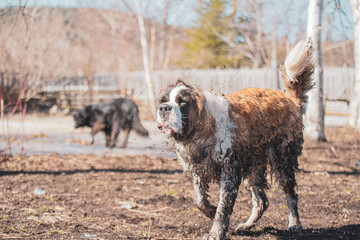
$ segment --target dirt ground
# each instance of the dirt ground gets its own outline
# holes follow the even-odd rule
[[[120,157],[119,156],[83,155],[51,155],[15,156],[9,159],[2,158],[0,164],[0,239],[26,239],[199,239],[211,229],[211,221],[198,211],[193,204],[193,193],[191,180],[184,176],[176,160],[149,156],[136,156]],[[360,239],[360,171],[354,165],[360,158],[360,133],[346,128],[325,130],[329,142],[321,143],[305,141],[303,154],[299,161],[300,169],[297,175],[299,200],[299,211],[304,231],[296,234],[287,233],[287,222],[288,212],[284,194],[277,187],[276,182],[267,192],[270,206],[256,227],[248,231],[234,232],[236,224],[243,221],[249,216],[251,208],[250,193],[241,185],[227,238],[232,239]],[[212,184],[210,194],[212,203],[217,202],[218,188]]]

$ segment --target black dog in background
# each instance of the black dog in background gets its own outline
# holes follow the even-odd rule
[[[148,136],[149,134],[147,130],[142,125],[139,118],[139,113],[137,105],[134,102],[127,98],[119,98],[108,102],[90,105],[84,107],[73,112],[73,117],[75,121],[75,128],[86,126],[92,128],[91,134],[92,138],[92,145],[94,142],[94,135],[100,131],[104,131],[106,138],[106,146],[112,148],[116,145],[117,138],[121,130],[125,133],[124,141],[121,147],[125,148],[127,144],[129,134],[131,130],[135,130],[140,136]]]

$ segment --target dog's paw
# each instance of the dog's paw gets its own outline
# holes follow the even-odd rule
[[[219,236],[218,235],[218,234],[213,233],[209,233],[209,234],[204,236],[203,239],[204,240],[222,240],[226,238]]]
[[[301,226],[302,225],[292,225],[294,226],[289,226],[288,229],[289,232],[293,233],[297,233],[302,231],[303,230]]]
[[[245,223],[242,223],[238,224],[235,230],[237,232],[251,229],[254,225],[253,224]]]

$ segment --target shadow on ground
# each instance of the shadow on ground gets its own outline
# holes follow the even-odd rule
[[[354,224],[356,225],[348,225],[337,228],[333,227],[328,228],[310,229],[305,229],[298,233],[291,233],[286,230],[280,230],[273,227],[266,227],[262,230],[258,231],[251,231],[253,230],[245,231],[239,231],[232,234],[234,236],[241,236],[262,238],[266,236],[273,236],[281,240],[289,240],[287,239],[301,240],[310,239],[315,240],[344,239],[360,239],[360,225]]]
[[[49,171],[0,171],[0,176],[15,175],[24,174],[33,175],[37,175],[41,174],[42,175],[46,174],[51,175],[63,175],[61,174],[70,175],[80,173],[100,173],[104,172],[123,173],[137,173],[142,174],[140,173],[161,174],[169,174],[182,173],[182,170],[170,170],[156,169],[152,170],[134,169],[76,169],[75,170],[71,170]]]

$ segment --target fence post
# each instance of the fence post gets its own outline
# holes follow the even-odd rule
[[[281,82],[279,71],[279,65],[278,61],[274,60],[272,60],[271,63],[271,67],[272,71],[274,71],[275,78],[276,82],[276,89],[281,90],[281,84],[280,80]]]

